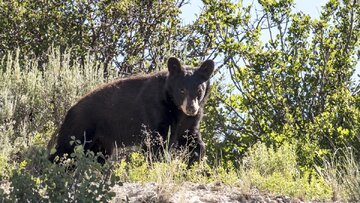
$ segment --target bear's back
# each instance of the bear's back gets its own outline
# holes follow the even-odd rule
[[[108,138],[111,137],[111,140],[116,140],[118,144],[131,145],[137,144],[143,140],[143,137],[138,135],[143,134],[143,130],[157,130],[163,128],[160,126],[165,126],[163,132],[167,131],[171,121],[171,117],[169,113],[172,110],[170,106],[164,105],[167,101],[165,85],[167,77],[166,73],[161,72],[153,75],[145,75],[137,76],[125,79],[121,79],[102,85],[83,97],[70,111],[76,111],[77,118],[88,121],[84,126],[84,130],[90,128],[96,128],[99,134],[106,134]]]

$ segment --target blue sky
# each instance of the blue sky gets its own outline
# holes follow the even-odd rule
[[[325,5],[328,0],[295,0],[295,11],[301,11],[305,13],[310,15],[313,19],[319,17],[321,9],[321,7]],[[203,4],[201,0],[190,0],[188,4],[184,6],[183,5],[181,17],[183,18],[183,24],[187,24],[193,21],[200,12]],[[359,80],[360,78],[356,75],[360,74],[360,63],[358,63],[356,67],[356,70],[354,76],[354,80]],[[248,5],[257,1],[253,0],[243,0],[243,5]]]
[[[310,15],[314,18],[319,16],[321,8],[327,1],[328,0],[295,0],[295,11],[302,11]],[[182,8],[182,15],[181,15],[184,21],[184,23],[188,23],[195,19],[196,14],[200,13],[202,6],[203,5],[201,0],[190,0],[189,3]],[[252,0],[244,0],[243,3],[244,5],[248,5],[252,3],[254,1]]]

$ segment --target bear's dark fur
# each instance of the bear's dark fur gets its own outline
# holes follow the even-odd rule
[[[152,138],[160,135],[163,140],[168,140],[170,147],[180,147],[185,145],[192,151],[189,162],[199,161],[204,154],[205,147],[199,131],[199,124],[202,117],[204,104],[209,93],[210,85],[209,79],[214,69],[214,62],[210,60],[205,61],[198,69],[183,68],[177,58],[169,58],[168,63],[168,71],[158,73],[151,75],[136,76],[126,79],[120,79],[101,86],[84,96],[68,111],[56,137],[52,138],[57,152],[50,154],[49,159],[53,162],[56,156],[73,153],[74,146],[70,144],[73,136],[84,144],[85,150],[89,149],[95,152],[101,152],[105,155],[111,155],[115,146],[139,146],[143,144],[145,136],[144,129],[151,134]],[[170,129],[170,140],[166,139]]]

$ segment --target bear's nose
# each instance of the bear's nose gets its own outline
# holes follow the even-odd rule
[[[186,107],[188,108],[186,109],[188,114],[195,114],[196,113],[196,109],[195,109],[194,105],[190,105]]]

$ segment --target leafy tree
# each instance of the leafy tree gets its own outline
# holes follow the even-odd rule
[[[26,53],[30,52],[40,59],[40,65],[46,61],[46,51],[52,46],[61,47],[62,51],[70,47],[75,55],[80,58],[83,63],[88,52],[97,56],[100,61],[105,63],[105,68],[115,63],[120,72],[127,74],[142,71],[154,71],[159,64],[163,64],[165,56],[176,53],[176,39],[178,35],[180,22],[179,16],[180,12],[179,8],[185,4],[184,0],[146,1],[135,0],[117,1],[113,0],[107,1],[97,0],[93,1],[73,0],[50,1],[34,0],[27,0],[21,1],[12,0],[8,1],[0,1],[0,55],[4,55],[9,51],[19,48]]]
[[[317,159],[340,147],[352,146],[359,148],[359,108],[355,105],[357,94],[353,88],[352,76],[359,57],[359,49],[360,21],[359,17],[360,5],[353,1],[341,1],[331,0],[324,6],[319,19],[311,19],[309,15],[300,12],[296,13],[292,11],[294,4],[292,0],[266,1],[259,1],[261,9],[253,15],[254,7],[244,7],[240,4],[235,4],[230,1],[204,1],[206,9],[199,18],[208,32],[216,39],[211,46],[212,51],[223,57],[220,67],[225,67],[232,82],[230,87],[216,91],[213,97],[213,103],[218,103],[217,107],[208,107],[209,113],[206,118],[207,126],[216,126],[222,129],[206,128],[206,137],[214,143],[218,143],[218,151],[222,149],[223,157],[233,160],[246,149],[258,141],[264,142],[269,146],[278,146],[285,142],[296,144],[300,160],[303,166],[310,166],[315,163]],[[221,117],[218,121],[212,118]],[[201,38],[206,40],[207,36]]]

